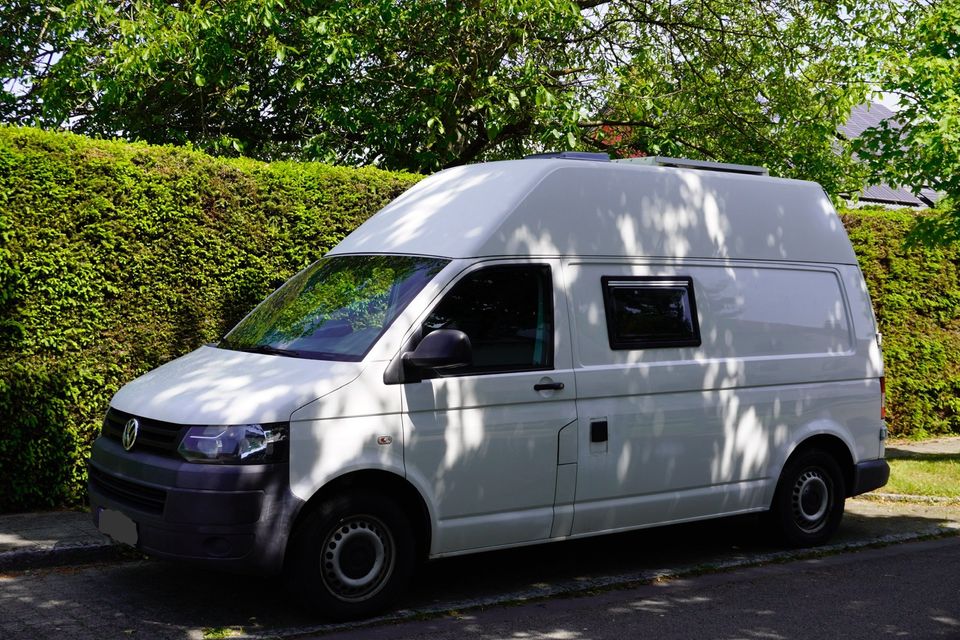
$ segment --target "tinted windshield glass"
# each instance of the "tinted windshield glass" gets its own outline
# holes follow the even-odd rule
[[[362,358],[380,335],[427,282],[447,264],[447,260],[407,256],[336,256],[321,259],[285,283],[226,335],[219,344],[220,348],[313,358],[356,361]]]

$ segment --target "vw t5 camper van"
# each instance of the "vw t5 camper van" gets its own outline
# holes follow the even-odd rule
[[[838,529],[846,498],[886,484],[883,366],[870,298],[844,229],[824,190],[815,183],[773,178],[760,168],[665,159],[618,163],[595,155],[566,154],[453,168],[428,177],[377,213],[318,261],[287,281],[225,336],[128,383],[113,397],[88,467],[93,515],[101,530],[156,557],[184,559],[230,570],[285,574],[293,594],[329,618],[353,617],[382,609],[401,592],[419,560],[753,512],[767,512],[789,545],[821,545]]]

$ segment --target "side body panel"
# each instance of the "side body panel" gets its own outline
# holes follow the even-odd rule
[[[429,380],[408,386],[403,397],[410,411],[404,415],[407,472],[414,484],[428,488],[430,501],[434,503],[437,519],[432,552],[437,554],[548,539],[553,525],[557,469],[557,446],[559,430],[575,421],[572,371],[561,372],[544,372]],[[542,380],[564,382],[566,387],[552,398],[542,398],[532,387]]]
[[[842,283],[851,276],[841,268],[820,265],[731,261],[579,261],[565,264],[576,340],[574,345],[581,429],[573,535],[578,535],[764,509],[769,506],[781,468],[796,444],[818,432],[839,436],[858,462],[861,456],[875,457],[880,423],[875,340],[863,318],[862,299],[849,300]],[[610,350],[600,281],[603,276],[692,276],[702,341],[700,346],[630,350]],[[607,442],[591,442],[590,424],[604,421],[608,426]]]

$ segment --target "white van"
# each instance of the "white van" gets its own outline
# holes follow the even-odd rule
[[[103,531],[154,556],[191,560],[226,569],[266,573],[284,570],[295,595],[328,617],[352,617],[380,610],[401,592],[419,560],[752,512],[768,512],[791,546],[826,542],[841,521],[845,498],[886,484],[883,372],[879,339],[865,283],[840,220],[822,188],[815,183],[771,178],[760,168],[661,159],[616,162],[591,154],[564,154],[454,168],[425,179],[364,223],[329,253],[284,284],[224,337],[126,384],[113,398],[89,465],[93,517]]]

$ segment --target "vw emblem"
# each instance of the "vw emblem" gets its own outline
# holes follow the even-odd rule
[[[122,445],[125,450],[130,451],[136,442],[139,430],[139,422],[135,417],[126,422],[122,435]]]

